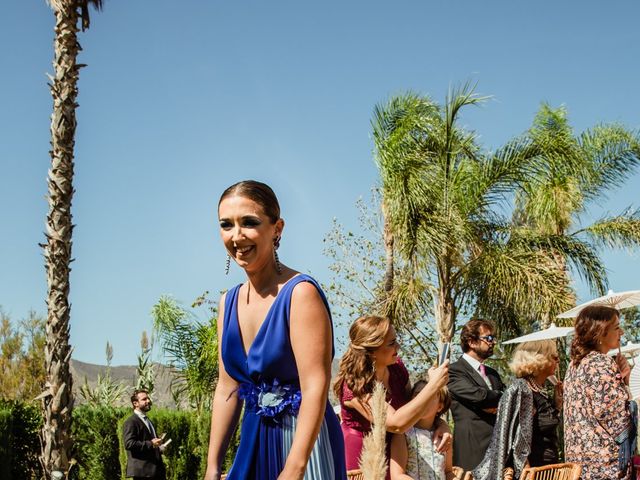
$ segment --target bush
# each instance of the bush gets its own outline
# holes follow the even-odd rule
[[[133,411],[129,408],[98,407],[87,405],[81,405],[73,409],[72,435],[75,440],[72,455],[78,464],[70,470],[70,478],[74,480],[108,480],[123,479],[126,472],[126,454],[122,440],[122,423]],[[199,415],[194,411],[180,411],[164,409],[153,409],[149,416],[159,435],[166,432],[166,439],[171,438],[172,442],[165,451],[164,460],[167,467],[167,480],[200,480],[205,474],[211,419],[210,412]],[[0,401],[0,480],[36,480],[42,478],[41,468],[39,463],[40,447],[39,433],[42,426],[42,413],[38,405],[12,401]],[[224,465],[224,471],[229,470],[239,444],[239,432],[233,435]]]
[[[11,471],[12,461],[10,440],[11,438],[10,433],[12,429],[13,422],[12,413],[10,409],[3,405],[0,409],[0,478],[5,479],[11,479]]]
[[[40,453],[40,445],[39,434],[42,427],[42,418],[39,406],[33,404],[16,401],[10,401],[0,400],[0,477],[4,480],[33,480],[41,478],[41,468],[38,457]]]
[[[75,408],[73,412],[73,418],[72,429],[74,441],[73,456],[78,462],[77,467],[72,468],[70,478],[81,480],[112,480],[122,477],[122,472],[119,455],[120,436],[116,426],[120,420],[129,415],[129,410],[124,408],[115,408],[111,407],[82,405]]]

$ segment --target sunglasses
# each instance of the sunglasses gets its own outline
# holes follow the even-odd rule
[[[488,343],[494,343],[497,341],[497,337],[493,335],[488,335],[484,336],[479,336],[477,337],[478,339],[486,341]]]

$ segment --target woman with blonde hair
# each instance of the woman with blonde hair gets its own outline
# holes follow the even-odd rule
[[[446,386],[448,378],[448,361],[436,368],[432,367],[429,371],[429,383],[410,401],[410,392],[411,388],[408,371],[398,356],[398,346],[395,329],[388,318],[376,316],[362,316],[351,325],[349,333],[350,341],[346,352],[341,360],[338,374],[334,386],[334,391],[341,404],[342,430],[345,442],[346,465],[348,470],[359,468],[359,459],[364,435],[370,431],[372,418],[369,402],[375,383],[380,381],[387,391],[387,405],[386,428],[389,433],[404,433],[420,419],[426,406],[442,387]],[[436,431],[436,444],[441,451],[450,448],[451,437],[443,421]]]
[[[510,367],[516,378],[502,396],[498,409],[496,422],[489,447],[482,461],[473,472],[475,480],[500,480],[504,467],[513,467],[517,479],[525,466],[542,466],[558,462],[558,445],[557,428],[560,422],[559,413],[562,406],[562,384],[555,379],[559,359],[555,339],[520,343],[514,353]],[[545,383],[551,376],[555,382],[555,394],[553,399],[547,395]]]

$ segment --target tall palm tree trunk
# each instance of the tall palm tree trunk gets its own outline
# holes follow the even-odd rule
[[[447,260],[443,262],[438,269],[438,295],[435,315],[436,317],[436,323],[439,339],[438,349],[441,353],[443,344],[451,342],[455,326],[456,314],[455,303],[452,296],[451,275]]]
[[[70,318],[69,283],[73,228],[71,210],[73,193],[74,143],[76,124],[76,105],[78,74],[81,66],[76,63],[78,53],[81,49],[77,39],[79,17],[77,0],[49,0],[56,17],[54,49],[54,73],[50,85],[53,101],[53,112],[51,120],[51,166],[48,177],[48,195],[49,209],[47,217],[46,243],[44,247],[48,286],[45,361],[47,376],[46,390],[43,394],[44,424],[42,431],[42,448],[41,461],[48,479],[53,471],[68,472],[71,449],[71,415],[73,406],[72,379],[69,368],[71,349],[69,342],[69,322]]]
[[[387,208],[385,202],[382,202],[383,222],[384,222],[383,229],[383,235],[385,254],[385,270],[383,284],[384,293],[388,295],[393,290],[394,276],[394,238],[388,217]]]

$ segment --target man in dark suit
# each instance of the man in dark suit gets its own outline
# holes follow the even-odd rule
[[[151,409],[152,403],[146,390],[135,390],[130,398],[135,412],[123,423],[123,440],[127,455],[126,477],[131,477],[135,480],[142,479],[166,480],[166,470],[161,455],[162,444],[163,440],[159,438],[151,421],[147,418],[146,413]]]
[[[496,419],[496,412],[504,387],[499,375],[494,369],[484,365],[484,361],[491,357],[496,340],[493,326],[490,322],[480,319],[472,319],[462,327],[461,337],[462,357],[450,365],[448,386],[452,400],[451,410],[454,422],[453,463],[469,471],[474,469],[482,460],[489,444]]]

